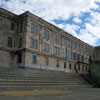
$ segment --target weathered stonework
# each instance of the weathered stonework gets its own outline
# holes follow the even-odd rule
[[[86,73],[89,67],[90,62],[89,61],[90,57],[92,58],[94,50],[95,49],[91,46],[90,46],[82,41],[64,31],[53,25],[34,15],[29,12],[28,11],[20,15],[17,15],[5,10],[1,8],[0,9],[0,17],[3,21],[3,26],[1,30],[0,28],[0,66],[9,67],[24,67],[39,68],[64,71],[71,72],[75,72],[75,70],[74,66],[76,65],[78,72],[82,73]],[[38,42],[38,49],[30,48],[30,38],[33,38],[37,40]],[[38,28],[38,33],[37,35],[31,32],[31,23],[38,25],[39,29]],[[49,40],[43,37],[43,29],[48,29],[46,30],[50,31],[50,38]],[[48,43],[50,46],[50,50],[49,52],[45,52],[43,49],[43,44],[44,42]],[[7,47],[8,37],[12,37],[13,39],[12,49]],[[59,34],[60,38],[60,43],[58,44],[54,42],[54,33]],[[58,56],[54,54],[54,46],[56,46],[60,48],[60,51]],[[33,64],[33,60],[31,56],[36,55],[37,59],[37,63],[35,64]],[[62,43],[62,39],[63,37],[66,38],[66,46],[63,46]],[[62,48],[66,48],[66,53],[67,51],[66,57],[63,57],[63,53]],[[13,31],[11,30],[10,29],[10,24],[13,23],[14,23],[15,26]],[[45,65],[45,58],[48,58],[49,60],[49,66]],[[22,45],[19,49],[19,38],[22,38]],[[23,23],[23,28],[22,32],[20,32],[20,23]],[[69,61],[68,56],[68,51],[71,51],[71,58]],[[56,66],[56,60],[59,60],[59,68],[57,67]],[[71,47],[68,47],[68,43],[69,39],[71,42]],[[74,60],[73,55],[73,53],[76,53],[76,60]],[[77,56],[78,54],[80,55],[80,61],[77,60]],[[64,62],[66,62],[66,68],[64,68]],[[82,54],[84,57],[84,61],[81,60],[82,58]],[[21,57],[21,61],[20,61],[19,57]],[[73,46],[78,45],[75,47]],[[79,67],[80,65],[80,69]]]

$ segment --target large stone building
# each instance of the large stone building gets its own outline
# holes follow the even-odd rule
[[[24,13],[20,15],[13,14],[13,13],[8,11],[1,8],[0,9],[0,66],[7,67],[24,67],[39,68],[55,70],[69,71],[74,72],[76,68],[80,72],[85,72],[88,70],[89,66],[89,61],[90,59],[93,55],[94,48],[73,36],[55,26],[38,17],[27,11]]]

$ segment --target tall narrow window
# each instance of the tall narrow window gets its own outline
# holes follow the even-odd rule
[[[63,57],[66,57],[66,48],[62,48],[63,53]]]
[[[45,58],[45,65],[47,65],[48,67],[49,63],[49,59],[47,58]]]
[[[56,60],[56,67],[59,67],[59,60]]]
[[[66,38],[64,36],[62,39],[62,45],[65,46],[66,46]]]
[[[50,34],[49,30],[45,29],[43,31],[43,35],[46,39],[50,39]]]
[[[60,39],[59,35],[55,34],[54,35],[54,42],[59,44],[60,40]]]
[[[35,40],[34,38],[34,48],[37,49],[38,47],[38,40]]]
[[[23,32],[23,22],[21,22],[20,25],[20,32]]]
[[[11,23],[11,30],[14,30],[14,23]]]
[[[72,51],[70,49],[68,52],[68,60],[71,60],[72,58]]]
[[[64,68],[66,68],[66,62],[64,62]]]
[[[49,44],[48,44],[44,42],[43,47],[43,48],[45,52],[49,52],[50,48]]]
[[[71,42],[72,41],[68,40],[68,47],[71,48]]]
[[[32,38],[30,38],[30,48],[32,48],[37,49],[38,47],[38,40],[36,40]]]
[[[55,46],[54,50],[54,54],[59,55],[59,47],[57,47]]]
[[[12,46],[13,39],[10,37],[8,37],[8,45],[7,46],[11,48]]]
[[[0,17],[0,29],[2,29],[2,19]]]
[[[77,61],[80,61],[80,54],[77,54]]]
[[[38,34],[38,25],[32,24],[31,25],[31,32],[35,34]]]
[[[30,48],[33,48],[34,40],[33,38],[30,38]]]
[[[33,64],[37,64],[37,59],[35,55],[33,55]]]
[[[22,38],[19,38],[19,48],[23,47],[22,46]]]
[[[76,61],[76,54],[77,53],[73,52],[73,60]]]

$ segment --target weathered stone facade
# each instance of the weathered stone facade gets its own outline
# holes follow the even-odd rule
[[[94,49],[93,59],[94,57],[93,61],[95,62],[99,62],[100,64],[100,46],[96,47]]]
[[[34,15],[29,12],[28,11],[20,15],[17,15],[5,10],[1,8],[0,9],[0,19],[2,19],[2,26],[0,30],[0,66],[11,67],[22,67],[41,68],[55,70],[59,70],[66,71],[75,72],[75,68],[76,70],[77,68],[78,72],[83,73],[87,72],[90,63],[89,60],[93,55],[94,48],[91,46],[90,46],[82,41],[64,31],[53,25],[38,17]],[[31,48],[30,46],[31,44],[30,40],[31,38],[33,39],[36,47],[35,48]],[[37,34],[31,31],[32,25],[33,24],[37,26],[32,27],[36,30],[35,31],[37,30]],[[57,34],[59,39],[58,40],[59,43],[55,42],[55,40],[54,35]],[[44,31],[45,29],[47,33],[45,34],[49,33],[48,38],[44,37]],[[11,47],[8,47],[7,45],[9,41],[12,41]],[[33,60],[34,59],[36,60],[36,63],[34,65]],[[8,41],[8,37],[11,37],[12,39]],[[46,57],[48,61],[47,60],[48,65],[46,65]],[[48,44],[45,48],[44,43],[47,44]],[[33,58],[33,54],[36,57],[36,58]],[[44,48],[48,50],[48,51],[45,51]],[[13,26],[14,24],[14,28],[13,30]]]

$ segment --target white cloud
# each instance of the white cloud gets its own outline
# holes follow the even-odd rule
[[[61,18],[64,19],[68,19],[71,15],[73,13],[77,13],[75,12],[79,13],[79,12],[84,10],[85,11],[92,7],[94,7],[94,4],[96,9],[97,5],[95,5],[94,0],[86,0],[84,3],[84,0],[76,0],[74,3],[73,0],[58,0],[60,1],[56,0],[9,0],[9,2],[7,2],[4,0],[0,0],[1,5],[5,6],[5,7],[11,11],[12,11],[18,14],[22,13],[24,11],[28,10],[37,15],[41,17],[44,17],[44,19],[49,20],[57,19]]]
[[[82,21],[82,20],[76,17],[72,20],[77,23],[81,23]]]
[[[86,23],[85,24],[86,29],[85,27],[85,29],[81,29],[80,32],[79,36],[78,37],[84,41],[92,45],[97,45],[97,43],[100,38],[100,13],[91,11],[91,18],[88,18],[88,21],[90,22]]]
[[[46,20],[53,23],[55,25],[61,28],[75,36],[90,44],[95,45],[98,40],[99,38],[100,40],[100,13],[95,12],[91,11],[91,9],[89,8],[95,9],[99,8],[99,4],[98,6],[95,2],[100,2],[100,0],[89,0],[83,1],[85,0],[74,0],[76,1],[70,0],[10,0],[7,2],[4,0],[0,0],[0,6],[14,12],[14,13],[19,14],[23,13],[23,12],[28,10],[28,11],[32,12],[32,13],[37,15]],[[68,24],[70,23],[64,24],[66,23],[58,24],[55,23],[51,20],[58,19],[67,20],[73,15],[76,17],[73,20],[74,22],[79,23],[84,23],[81,21],[83,20],[78,18],[81,16],[83,16],[83,12],[90,12],[91,14],[91,18],[87,18],[88,22],[84,24],[86,28],[84,29],[78,26],[73,23],[74,24]],[[79,30],[80,28],[80,34],[78,33],[77,35],[76,30]]]

